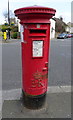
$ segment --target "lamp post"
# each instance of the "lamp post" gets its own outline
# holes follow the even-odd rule
[[[8,25],[9,23],[8,34],[10,40],[10,17],[9,6],[9,0],[8,1]]]

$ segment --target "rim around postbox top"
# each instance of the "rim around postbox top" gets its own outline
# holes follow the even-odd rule
[[[19,14],[32,13],[44,13],[55,14],[56,10],[52,8],[45,7],[39,6],[29,6],[31,7],[26,7],[17,9],[13,12],[17,15]]]
[[[33,21],[35,23],[39,22],[39,23],[43,23],[43,21],[42,21],[44,18],[46,20],[48,19],[48,20],[51,18],[55,15],[56,10],[52,8],[48,8],[48,7],[42,7],[42,6],[31,6],[31,7],[24,7],[24,8],[20,8],[15,10],[14,12],[16,17],[17,16],[21,20],[22,23],[29,23],[29,20],[28,19],[32,18],[31,19],[34,19],[35,18],[37,20],[39,17],[40,21]],[[48,23],[48,21],[45,21],[46,23]],[[27,19],[27,22],[26,22],[26,19]],[[32,23],[32,21],[30,21]],[[28,18],[28,19],[27,19]]]

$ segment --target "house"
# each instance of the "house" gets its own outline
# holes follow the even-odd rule
[[[70,33],[73,33],[73,23],[70,22],[66,24],[70,27]]]
[[[54,18],[50,19],[51,24],[50,25],[50,39],[51,39],[55,38],[55,22],[56,22]]]
[[[67,33],[71,33],[71,28],[68,24],[65,29],[65,30]]]
[[[67,25],[63,20],[63,18],[54,18],[56,21],[56,27],[55,25],[56,29],[55,27],[56,32],[62,33],[67,31],[66,30]]]
[[[73,33],[73,23],[71,23],[71,33]]]

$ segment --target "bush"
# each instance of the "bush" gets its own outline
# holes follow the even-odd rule
[[[14,32],[18,32],[18,26],[12,26],[11,28],[12,30],[10,31]]]
[[[3,32],[0,31],[0,36],[3,36]]]
[[[16,39],[17,39],[17,32],[13,32],[15,33],[12,33],[11,38]]]
[[[7,28],[7,26],[3,25],[1,27],[1,31],[4,32],[6,32]]]

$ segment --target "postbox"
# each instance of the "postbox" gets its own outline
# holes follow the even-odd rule
[[[22,92],[23,90],[24,99],[26,106],[29,106],[33,108],[36,107],[38,108],[42,106],[44,103],[47,90],[48,82],[48,72],[49,54],[50,36],[50,20],[55,14],[56,10],[52,8],[43,7],[37,6],[34,6],[30,7],[26,7],[18,9],[14,11],[15,15],[20,19],[20,23],[22,27],[22,40],[21,44],[22,52]]]

